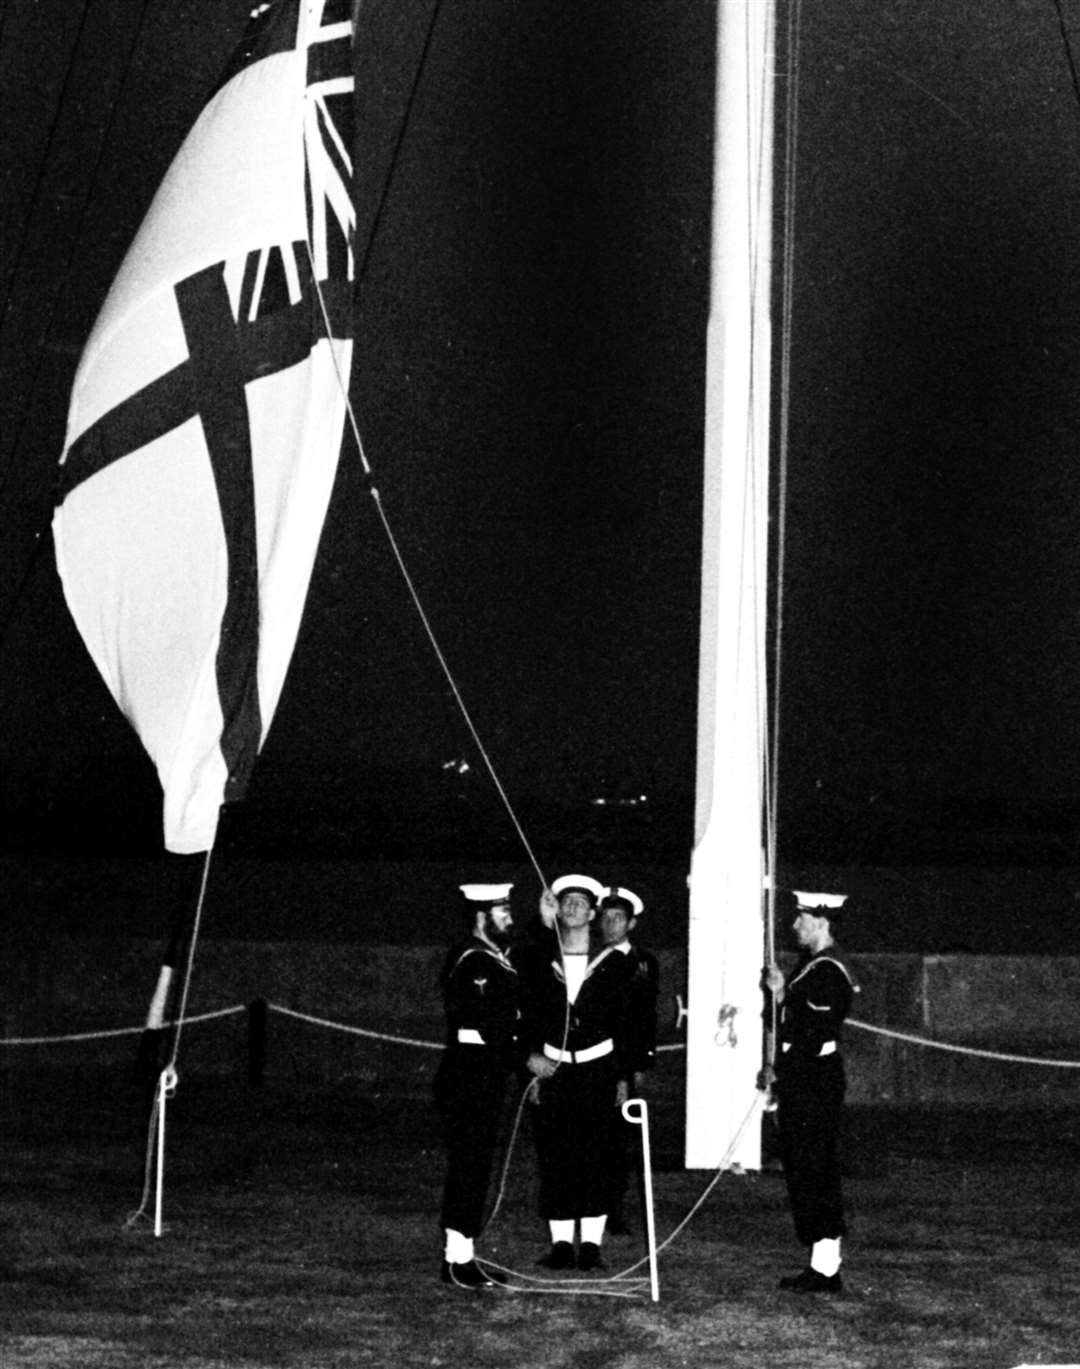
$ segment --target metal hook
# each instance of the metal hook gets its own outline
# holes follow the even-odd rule
[[[740,1010],[738,1006],[730,1004],[724,1004],[718,1012],[718,1025],[721,1030],[716,1033],[715,1042],[718,1046],[725,1046],[738,1047],[738,1038],[735,1028],[735,1019]],[[724,1029],[726,1025],[726,1035]]]

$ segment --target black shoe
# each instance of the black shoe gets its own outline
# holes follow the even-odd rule
[[[582,1242],[579,1247],[577,1258],[577,1268],[584,1271],[597,1269],[603,1270],[605,1266],[601,1258],[600,1248],[598,1244],[590,1242]]]
[[[562,1270],[574,1268],[575,1264],[574,1248],[570,1242],[560,1241],[554,1243],[548,1253],[538,1261],[539,1264],[553,1270]]]
[[[505,1282],[504,1278],[490,1275],[479,1267],[475,1260],[459,1263],[451,1263],[444,1260],[441,1269],[441,1281],[452,1286],[473,1289],[492,1287]]]
[[[797,1275],[780,1278],[779,1285],[781,1289],[803,1293],[810,1292],[837,1293],[843,1290],[843,1282],[839,1273],[829,1276],[823,1275],[809,1266]]]

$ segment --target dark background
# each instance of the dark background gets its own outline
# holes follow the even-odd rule
[[[780,863],[1069,867],[1078,861],[1078,523],[1080,117],[1068,56],[1073,6],[1046,0],[809,0],[801,6],[791,332],[791,412],[773,554],[782,560],[779,807]],[[379,219],[361,297],[356,395],[367,451],[410,571],[462,695],[528,837],[545,861],[624,853],[688,864],[692,835],[699,543],[716,6],[695,0],[442,1]],[[163,171],[219,75],[249,4],[9,1],[0,24],[4,192],[0,246],[4,561],[0,802],[7,853],[150,852],[160,848],[160,793],[150,765],[94,673],[62,605],[45,527],[71,377],[92,320]],[[343,462],[290,676],[248,800],[226,819],[222,842],[239,856],[520,858],[520,846],[411,607],[353,460]],[[398,6],[414,43],[431,8]],[[394,151],[385,126],[374,133],[378,156]]]

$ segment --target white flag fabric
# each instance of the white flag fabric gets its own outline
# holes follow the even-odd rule
[[[243,48],[172,163],[103,306],[80,362],[73,390],[53,530],[59,571],[69,609],[99,671],[156,765],[163,789],[165,846],[188,854],[212,847],[222,804],[242,795],[276,708],[294,646],[341,447],[351,355],[354,210],[352,195],[353,60],[350,0],[279,0],[255,17]]]

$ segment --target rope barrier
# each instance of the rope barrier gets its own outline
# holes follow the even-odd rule
[[[939,1042],[932,1039],[879,1027],[853,1019],[848,1019],[846,1025],[911,1044],[966,1055],[1012,1063],[1072,1069],[1080,1069],[1080,1061],[1069,1061],[1004,1053],[952,1043]]]
[[[917,1046],[966,1056],[1039,1067],[1080,1069],[1080,1060],[1066,1060],[996,1051],[938,1040],[849,1018],[845,1026]],[[440,1051],[446,1048],[443,1042],[376,1031],[293,1009],[270,1001],[266,1010],[309,1024],[386,1043]],[[64,1044],[142,1034],[146,1027],[136,1026],[58,1035],[0,1037],[0,1046],[45,1045]],[[245,1012],[247,1004],[237,1005],[183,1018],[184,1025],[208,1022]],[[657,1055],[686,1050],[685,1042],[673,1042],[657,1046]],[[164,1022],[163,1028],[174,1026],[176,1022]]]
[[[392,1043],[440,1050],[445,1048],[442,1043],[377,1032],[306,1014],[275,1003],[267,1003],[268,1010],[315,1025],[321,1026],[372,1039],[380,1040]]]
[[[146,1030],[145,1025],[51,1036],[13,1037],[0,1037],[0,1046],[11,1045],[46,1045],[86,1041],[132,1035],[141,1035]],[[198,1015],[188,1016],[183,1020],[186,1025],[204,1022],[236,1014],[245,1011],[245,1005],[238,1005]],[[178,1019],[162,1023],[162,1029],[170,1028],[178,1024]]]
[[[481,1260],[517,1281],[506,1289],[515,1294],[640,1298],[648,1281],[636,1273],[646,1262],[645,1257],[612,1274],[590,1279],[561,1280],[542,1277],[506,1267],[487,1257]],[[848,1019],[848,1026],[913,1045],[964,1055],[1026,1065],[1078,1069],[1080,1062],[1034,1057],[964,1046],[876,1026],[857,1019]],[[268,1002],[266,1009],[300,1022],[390,1044],[441,1050],[442,1043],[367,1029]],[[666,1250],[698,1213],[727,1169],[740,1139],[764,1100],[758,1091],[712,1177],[689,1210],[655,1249],[654,1258]],[[147,1138],[144,1184],[141,1202],[124,1224],[131,1228],[146,1216],[151,1186],[151,1167],[155,1141],[163,1141],[164,1112],[160,1098],[154,1109]],[[77,1042],[131,1035],[144,1031],[143,1026],[49,1036],[0,1038],[0,1045],[34,1045]],[[498,1193],[483,1228],[489,1227],[499,1212],[528,1090],[524,1091],[519,1102],[500,1173]],[[186,1024],[218,1020],[246,1011],[247,1005],[240,1004],[181,1019]],[[159,1094],[175,1086],[175,1072],[169,1068],[159,1081]],[[672,1043],[658,1047],[658,1053],[685,1049],[684,1043]],[[155,1234],[161,1234],[159,1189],[159,1207],[155,1221]],[[172,1074],[171,1084],[166,1082],[166,1074]]]

